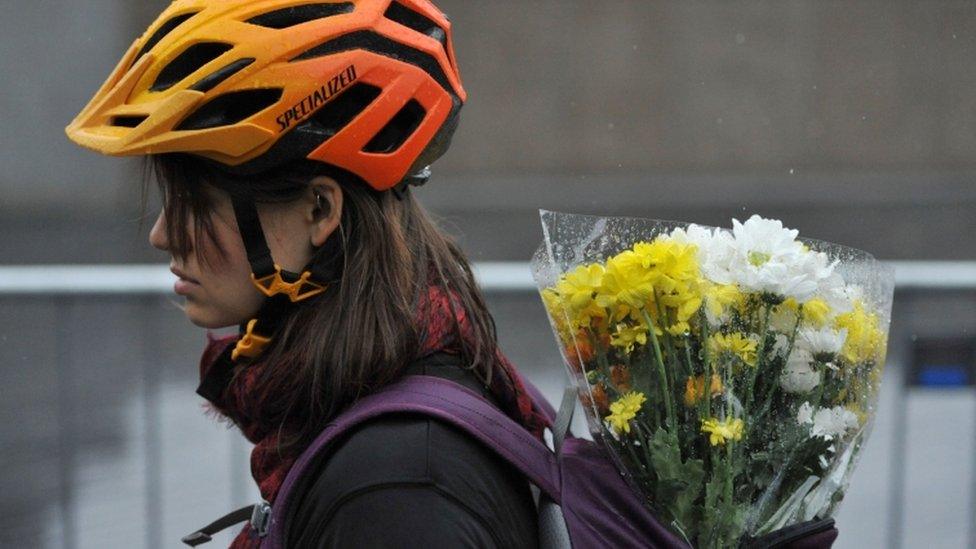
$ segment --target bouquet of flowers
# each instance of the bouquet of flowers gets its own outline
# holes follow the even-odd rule
[[[729,230],[647,219],[598,217],[541,211],[545,240],[533,258],[533,273],[572,380],[576,383],[592,435],[606,446],[621,470],[659,518],[696,547],[726,547],[800,522],[834,515],[872,423],[884,363],[893,288],[893,272],[865,252],[822,242],[797,239],[797,231],[784,228],[780,221],[753,216]]]

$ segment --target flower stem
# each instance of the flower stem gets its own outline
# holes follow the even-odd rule
[[[649,327],[649,332],[651,336],[653,348],[654,348],[658,371],[662,384],[661,388],[664,400],[666,413],[666,419],[670,433],[677,435],[676,421],[674,408],[671,399],[671,390],[664,363],[659,342],[657,338],[654,323],[650,316],[645,309],[642,309],[642,313]]]
[[[619,440],[620,444],[626,448],[627,452],[641,473],[641,476],[648,476],[650,469],[650,461],[646,464],[642,463],[634,449],[632,442],[628,438],[622,437]]]
[[[699,312],[700,321],[701,337],[704,367],[704,376],[705,383],[710,387],[712,371],[708,345],[709,329],[703,305]],[[710,405],[711,403],[710,390],[703,399],[703,406],[702,419],[708,419],[711,415]]]
[[[733,508],[733,450],[731,441],[726,441],[726,472],[724,496],[725,502],[725,509]]]
[[[755,417],[757,421],[768,413],[772,403],[773,396],[778,386],[778,382],[781,372],[777,371],[772,376],[773,381],[765,397],[763,406]],[[790,337],[788,341],[787,352],[784,359],[784,364],[788,361],[793,350],[799,327],[803,317],[803,304],[799,304],[797,318]],[[821,386],[823,382],[823,377],[822,375]]]
[[[767,345],[770,332],[769,327],[769,321],[772,309],[772,305],[766,303],[763,320],[763,335],[760,342],[756,360],[756,364],[752,367],[748,377],[748,382],[746,386],[746,396],[743,409],[748,410],[752,404],[755,382],[759,371],[762,367],[765,361],[765,349]]]
[[[637,421],[634,421],[634,427],[639,439],[647,461],[647,470],[649,471],[653,470],[652,465],[652,458],[649,440],[649,436],[644,433],[643,430]]]
[[[665,325],[670,323],[665,311],[661,306],[657,292],[655,292],[654,300],[658,313],[658,318],[661,319],[662,334],[670,368],[669,373],[669,380],[677,385],[679,375],[681,368],[680,360],[678,360],[671,335],[667,330]]]

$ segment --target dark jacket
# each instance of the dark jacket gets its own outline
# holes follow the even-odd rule
[[[481,444],[455,428],[427,416],[396,416],[378,417],[355,430],[336,446],[336,450],[316,465],[308,483],[296,491],[293,509],[287,518],[287,547],[304,548],[346,547],[391,548],[471,547],[528,548],[538,546],[536,511],[530,486],[522,475]],[[437,353],[429,359],[412,365],[406,373],[432,375],[452,380],[478,392],[497,405],[486,387],[469,371],[460,367],[455,357]]]

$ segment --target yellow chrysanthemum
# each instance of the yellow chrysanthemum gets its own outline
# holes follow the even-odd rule
[[[543,292],[543,298],[547,307],[554,318],[568,319],[569,325],[565,328],[568,332],[572,333],[581,328],[587,328],[602,324],[602,320],[607,316],[606,310],[595,302],[596,293],[601,284],[605,269],[600,263],[581,265],[562,276],[555,286]]]
[[[690,332],[691,328],[689,322],[679,321],[666,328],[666,331],[673,336],[677,337],[682,336]]]
[[[744,304],[746,297],[737,286],[732,284],[728,285],[714,284],[709,283],[702,287],[702,295],[709,313],[714,317],[720,317],[728,309],[734,306],[740,306]]]
[[[610,409],[611,413],[606,418],[613,428],[618,434],[625,433],[630,433],[630,421],[636,417],[646,399],[643,393],[639,392],[630,392],[611,404]]]
[[[802,304],[803,317],[803,325],[808,327],[821,328],[825,327],[829,319],[831,312],[829,305],[822,298],[815,298],[807,301]],[[774,326],[779,326],[784,329],[788,329],[794,325],[798,315],[800,307],[797,301],[793,298],[788,298],[774,309],[772,321]]]
[[[705,389],[704,375],[690,377],[687,379],[684,397],[685,404],[689,406],[695,406],[704,397]],[[723,383],[718,375],[712,374],[709,392],[711,396],[716,396],[722,394],[723,390]]]
[[[728,334],[717,333],[709,336],[709,350],[712,355],[717,357],[723,353],[728,353],[738,357],[744,363],[750,366],[755,366],[757,359],[757,350],[758,344],[755,338],[751,337],[739,332]]]
[[[714,325],[723,324],[730,320],[732,311],[745,311],[749,296],[733,284],[724,285],[720,284],[713,284],[705,279],[701,285],[702,303],[709,322]]]
[[[701,307],[702,297],[700,288],[702,279],[697,258],[697,249],[696,245],[677,242],[666,237],[660,237],[651,242],[641,242],[634,245],[633,250],[642,263],[658,273],[655,289],[662,306],[673,309],[677,322],[687,322]]]
[[[830,306],[821,298],[813,298],[803,304],[803,314],[805,321],[817,328],[821,328],[825,326],[829,318],[831,311]]]
[[[847,329],[847,337],[840,354],[844,359],[853,364],[871,361],[881,362],[886,345],[886,334],[879,328],[880,320],[876,314],[866,312],[861,301],[855,301],[852,311],[837,316],[834,323],[837,329]]]
[[[601,285],[596,291],[595,301],[600,306],[611,311],[613,320],[620,320],[627,317],[636,318],[640,316],[639,311],[644,308],[653,297],[658,274],[644,266],[638,257],[630,249],[610,258],[607,262]]]
[[[623,324],[617,324],[614,331],[611,334],[611,345],[622,349],[627,353],[631,352],[636,344],[646,345],[648,338],[648,327],[642,323],[633,325]]]
[[[744,420],[737,418],[730,418],[723,421],[714,418],[702,420],[701,433],[709,433],[709,438],[711,446],[723,445],[728,441],[738,441],[742,439],[744,428]]]
[[[542,300],[545,307],[553,321],[557,332],[563,344],[568,346],[572,341],[572,334],[567,317],[568,310],[566,308],[560,295],[551,288],[546,288],[541,293]]]

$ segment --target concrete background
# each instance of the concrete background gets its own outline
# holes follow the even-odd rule
[[[477,259],[524,259],[538,236],[535,208],[630,214],[722,224],[753,211],[782,217],[807,235],[863,247],[883,258],[975,258],[976,242],[962,236],[976,230],[976,61],[976,6],[970,2],[857,1],[819,2],[508,1],[468,2],[449,0],[439,3],[455,24],[459,62],[470,99],[452,150],[435,168],[435,179],[420,194],[433,210],[444,217]],[[82,4],[43,0],[0,4],[0,102],[0,161],[0,245],[6,263],[74,261],[130,262],[157,259],[143,244],[137,226],[140,172],[138,160],[102,158],[75,147],[63,137],[63,127],[82,108],[133,40],[167,3],[94,0]],[[492,229],[500,220],[522,237],[499,240]],[[25,232],[65,246],[36,246],[21,237]]]

